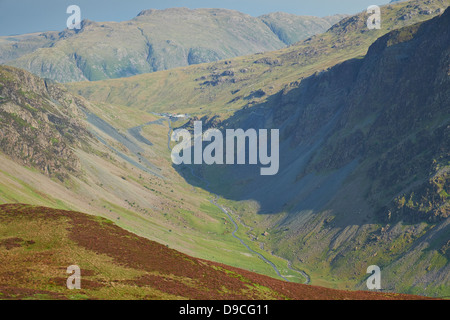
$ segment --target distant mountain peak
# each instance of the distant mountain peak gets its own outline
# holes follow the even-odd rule
[[[133,75],[164,70],[190,65],[217,61],[257,53],[277,50],[295,42],[325,31],[334,23],[322,18],[306,17],[280,13],[259,18],[248,15],[235,10],[210,8],[191,9],[182,7],[160,10],[154,9],[142,10],[133,20],[122,22],[97,22],[86,19],[82,21],[80,30],[65,29],[57,34],[43,34],[25,38],[9,39],[5,42],[0,41],[0,63],[7,63],[13,66],[26,69],[44,78],[50,78],[59,82],[67,82],[127,77]]]

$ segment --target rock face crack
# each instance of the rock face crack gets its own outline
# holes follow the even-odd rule
[[[142,36],[145,40],[145,44],[147,48],[147,55],[146,60],[153,72],[159,71],[155,61],[154,56],[154,51],[153,46],[147,36],[148,35],[145,35],[144,31],[141,27],[137,27],[137,28],[140,32]]]

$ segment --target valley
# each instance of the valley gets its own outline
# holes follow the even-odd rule
[[[68,30],[0,39],[0,136],[0,298],[35,297],[81,299],[101,298],[136,299],[358,299],[413,298],[405,294],[447,298],[450,293],[450,205],[449,201],[450,131],[450,0],[411,0],[382,6],[383,29],[368,31],[366,25],[367,13],[318,18],[277,13],[255,18],[227,9],[191,9],[145,10],[131,21],[104,23],[85,21],[79,34]],[[261,176],[259,166],[173,164],[171,133],[181,127],[193,132],[195,121],[203,122],[203,129],[280,129],[280,170],[273,176]],[[77,296],[65,293],[57,276],[64,263],[79,264],[88,269],[88,287]],[[50,264],[38,263],[44,273],[28,286],[7,276],[15,264],[28,268],[27,253],[36,261],[43,256]],[[366,292],[367,266],[381,266],[383,290],[377,293]],[[228,35],[221,34],[229,21],[236,23]],[[156,35],[162,21],[166,20],[168,27]],[[200,34],[193,44],[187,34]],[[210,41],[213,37],[224,40],[219,44]],[[18,271],[17,279],[29,277]],[[34,231],[40,224],[44,233]],[[15,40],[19,50],[10,46]],[[110,245],[100,245],[105,238]]]

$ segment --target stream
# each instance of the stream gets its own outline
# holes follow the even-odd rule
[[[285,281],[290,282],[287,278],[282,275],[274,263],[268,259],[260,253],[253,250],[245,243],[243,239],[239,238],[236,234],[238,230],[238,225],[229,212],[223,207],[218,203],[220,196],[214,193],[209,189],[210,183],[205,179],[195,174],[195,173],[192,167],[189,167],[191,173],[193,177],[202,181],[205,185],[205,190],[211,193],[215,198],[208,200],[223,212],[227,216],[234,226],[235,228],[232,233],[232,236],[236,239],[251,253],[256,255],[266,263],[270,265],[274,270],[277,275]],[[287,261],[287,265],[288,269],[299,274],[306,279],[305,280],[304,284],[310,284],[310,277],[304,271],[300,270],[292,269],[290,261],[284,258],[276,256],[281,259]],[[172,150],[170,146],[172,127],[170,118],[165,118],[168,122],[169,126],[168,139],[168,148],[171,153]]]

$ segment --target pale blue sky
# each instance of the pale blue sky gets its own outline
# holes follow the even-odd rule
[[[363,11],[370,5],[374,4],[379,5],[386,4],[390,0],[265,0],[141,0],[9,0],[0,0],[0,35],[7,35],[54,30],[63,30],[66,26],[66,21],[69,16],[66,12],[67,7],[72,4],[80,6],[82,18],[97,21],[121,21],[128,20],[136,16],[141,10],[153,8],[158,9],[173,7],[206,8],[224,8],[237,10],[255,16],[277,11],[281,11],[301,15],[327,16],[337,13],[346,13],[351,14]]]

